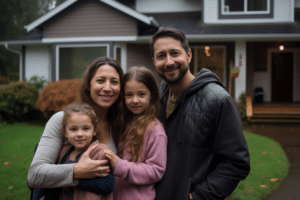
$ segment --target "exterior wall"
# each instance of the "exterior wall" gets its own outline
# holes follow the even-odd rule
[[[274,11],[273,18],[255,19],[248,18],[244,19],[218,19],[219,5],[219,0],[204,0],[203,10],[204,10],[203,16],[204,22],[204,23],[213,24],[239,24],[260,23],[273,23],[290,22],[294,22],[294,0],[274,0]]]
[[[295,2],[295,8],[300,8],[300,0],[294,0]]]
[[[148,44],[128,44],[127,47],[127,69],[129,69],[133,66],[144,66],[151,70],[156,79],[156,80],[160,89],[160,84],[162,80],[158,74],[152,60],[150,52],[150,48]]]
[[[51,58],[50,53],[49,46],[45,45],[28,45],[26,46],[25,59],[25,76],[27,80],[34,76],[44,77],[47,81],[51,81]]]
[[[136,0],[136,9],[138,12],[145,13],[161,13],[178,12],[182,12],[201,11],[202,9],[202,1],[204,0]]]
[[[44,38],[53,38],[76,37],[85,37],[118,36],[134,36],[137,34],[136,27],[136,20],[129,16],[97,0],[86,0],[77,2],[73,5],[68,8],[48,22],[44,28]]]

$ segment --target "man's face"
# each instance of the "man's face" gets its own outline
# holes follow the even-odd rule
[[[192,58],[191,49],[187,53],[181,45],[181,42],[171,37],[164,37],[156,40],[153,47],[154,53],[153,63],[156,67],[158,73],[164,80],[170,84],[178,83],[186,74],[189,69],[189,64]]]

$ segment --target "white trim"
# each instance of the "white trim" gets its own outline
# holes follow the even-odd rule
[[[42,40],[17,40],[15,41],[8,41],[0,42],[0,45],[10,44],[15,45],[21,44],[19,45],[28,44],[42,44]]]
[[[127,70],[127,44],[125,43],[115,43],[114,48],[114,59],[116,59],[116,50],[117,48],[121,48],[121,62],[120,64],[124,72],[124,74]]]
[[[149,25],[154,25],[158,27],[159,26],[157,22],[153,17],[149,17],[138,12],[116,1],[108,0],[100,0],[101,2],[106,3],[106,4],[111,6],[125,13],[126,14],[131,16]]]
[[[29,24],[24,26],[25,29],[27,29],[27,33],[28,32],[32,30],[38,26],[51,18],[56,15],[60,12],[62,11],[77,1],[78,0],[68,0],[64,2],[57,7],[46,14],[39,18],[33,22]]]
[[[248,0],[244,0],[244,11],[231,11],[230,13],[229,8],[227,5],[226,8],[228,11],[229,12],[225,12],[224,6],[225,6],[224,0],[221,0],[221,14],[224,15],[245,15],[249,14],[253,15],[260,14],[269,14],[270,12],[270,0],[267,0],[267,10],[265,11],[250,11],[246,10],[248,9]]]
[[[157,22],[153,17],[149,17],[134,10],[122,4],[112,0],[98,0],[128,15],[149,25],[153,25],[157,27],[160,25]],[[28,32],[32,30],[48,20],[64,10],[65,9],[76,2],[78,1],[76,0],[68,0],[63,3],[57,7],[28,25],[24,26],[24,27],[27,31]]]
[[[118,41],[135,41],[137,40],[137,36],[107,36],[105,37],[75,37],[57,38],[44,38],[42,39],[42,43],[63,43],[80,42],[101,42]]]
[[[62,48],[68,48],[85,47],[106,47],[106,54],[108,57],[110,50],[110,45],[108,44],[59,44],[61,45],[56,45],[56,68],[55,81],[58,81],[59,79],[59,49]]]

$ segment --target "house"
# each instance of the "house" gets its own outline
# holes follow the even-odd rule
[[[43,76],[50,81],[80,77],[86,66],[98,56],[108,56],[116,58],[121,64],[125,72],[130,67],[136,65],[143,65],[155,71],[149,51],[149,40],[154,32],[163,27],[173,27],[181,29],[187,35],[193,54],[193,58],[190,65],[192,73],[196,73],[202,68],[208,68],[219,76],[227,89],[232,90],[232,94],[236,100],[242,92],[249,91],[254,93],[256,88],[263,88],[263,102],[300,102],[300,26],[295,20],[295,11],[300,10],[300,0],[175,0],[68,0],[51,11],[25,27],[29,31],[27,35],[0,42],[9,50],[19,54],[20,60],[20,80],[34,76]],[[230,79],[230,65],[240,65],[240,72],[238,78]],[[157,82],[162,81],[157,75]]]

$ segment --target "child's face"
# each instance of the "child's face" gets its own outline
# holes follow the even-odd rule
[[[136,115],[142,114],[149,106],[151,98],[151,92],[146,86],[146,85],[133,79],[132,79],[125,83],[125,92],[124,90],[125,96],[125,104],[129,111]]]
[[[89,116],[85,114],[79,113],[72,113],[71,112],[70,117],[67,121],[66,131],[65,135],[68,139],[71,144],[75,147],[75,150],[80,152],[85,151],[90,144],[92,140],[93,136],[97,135],[96,134],[94,127]]]

